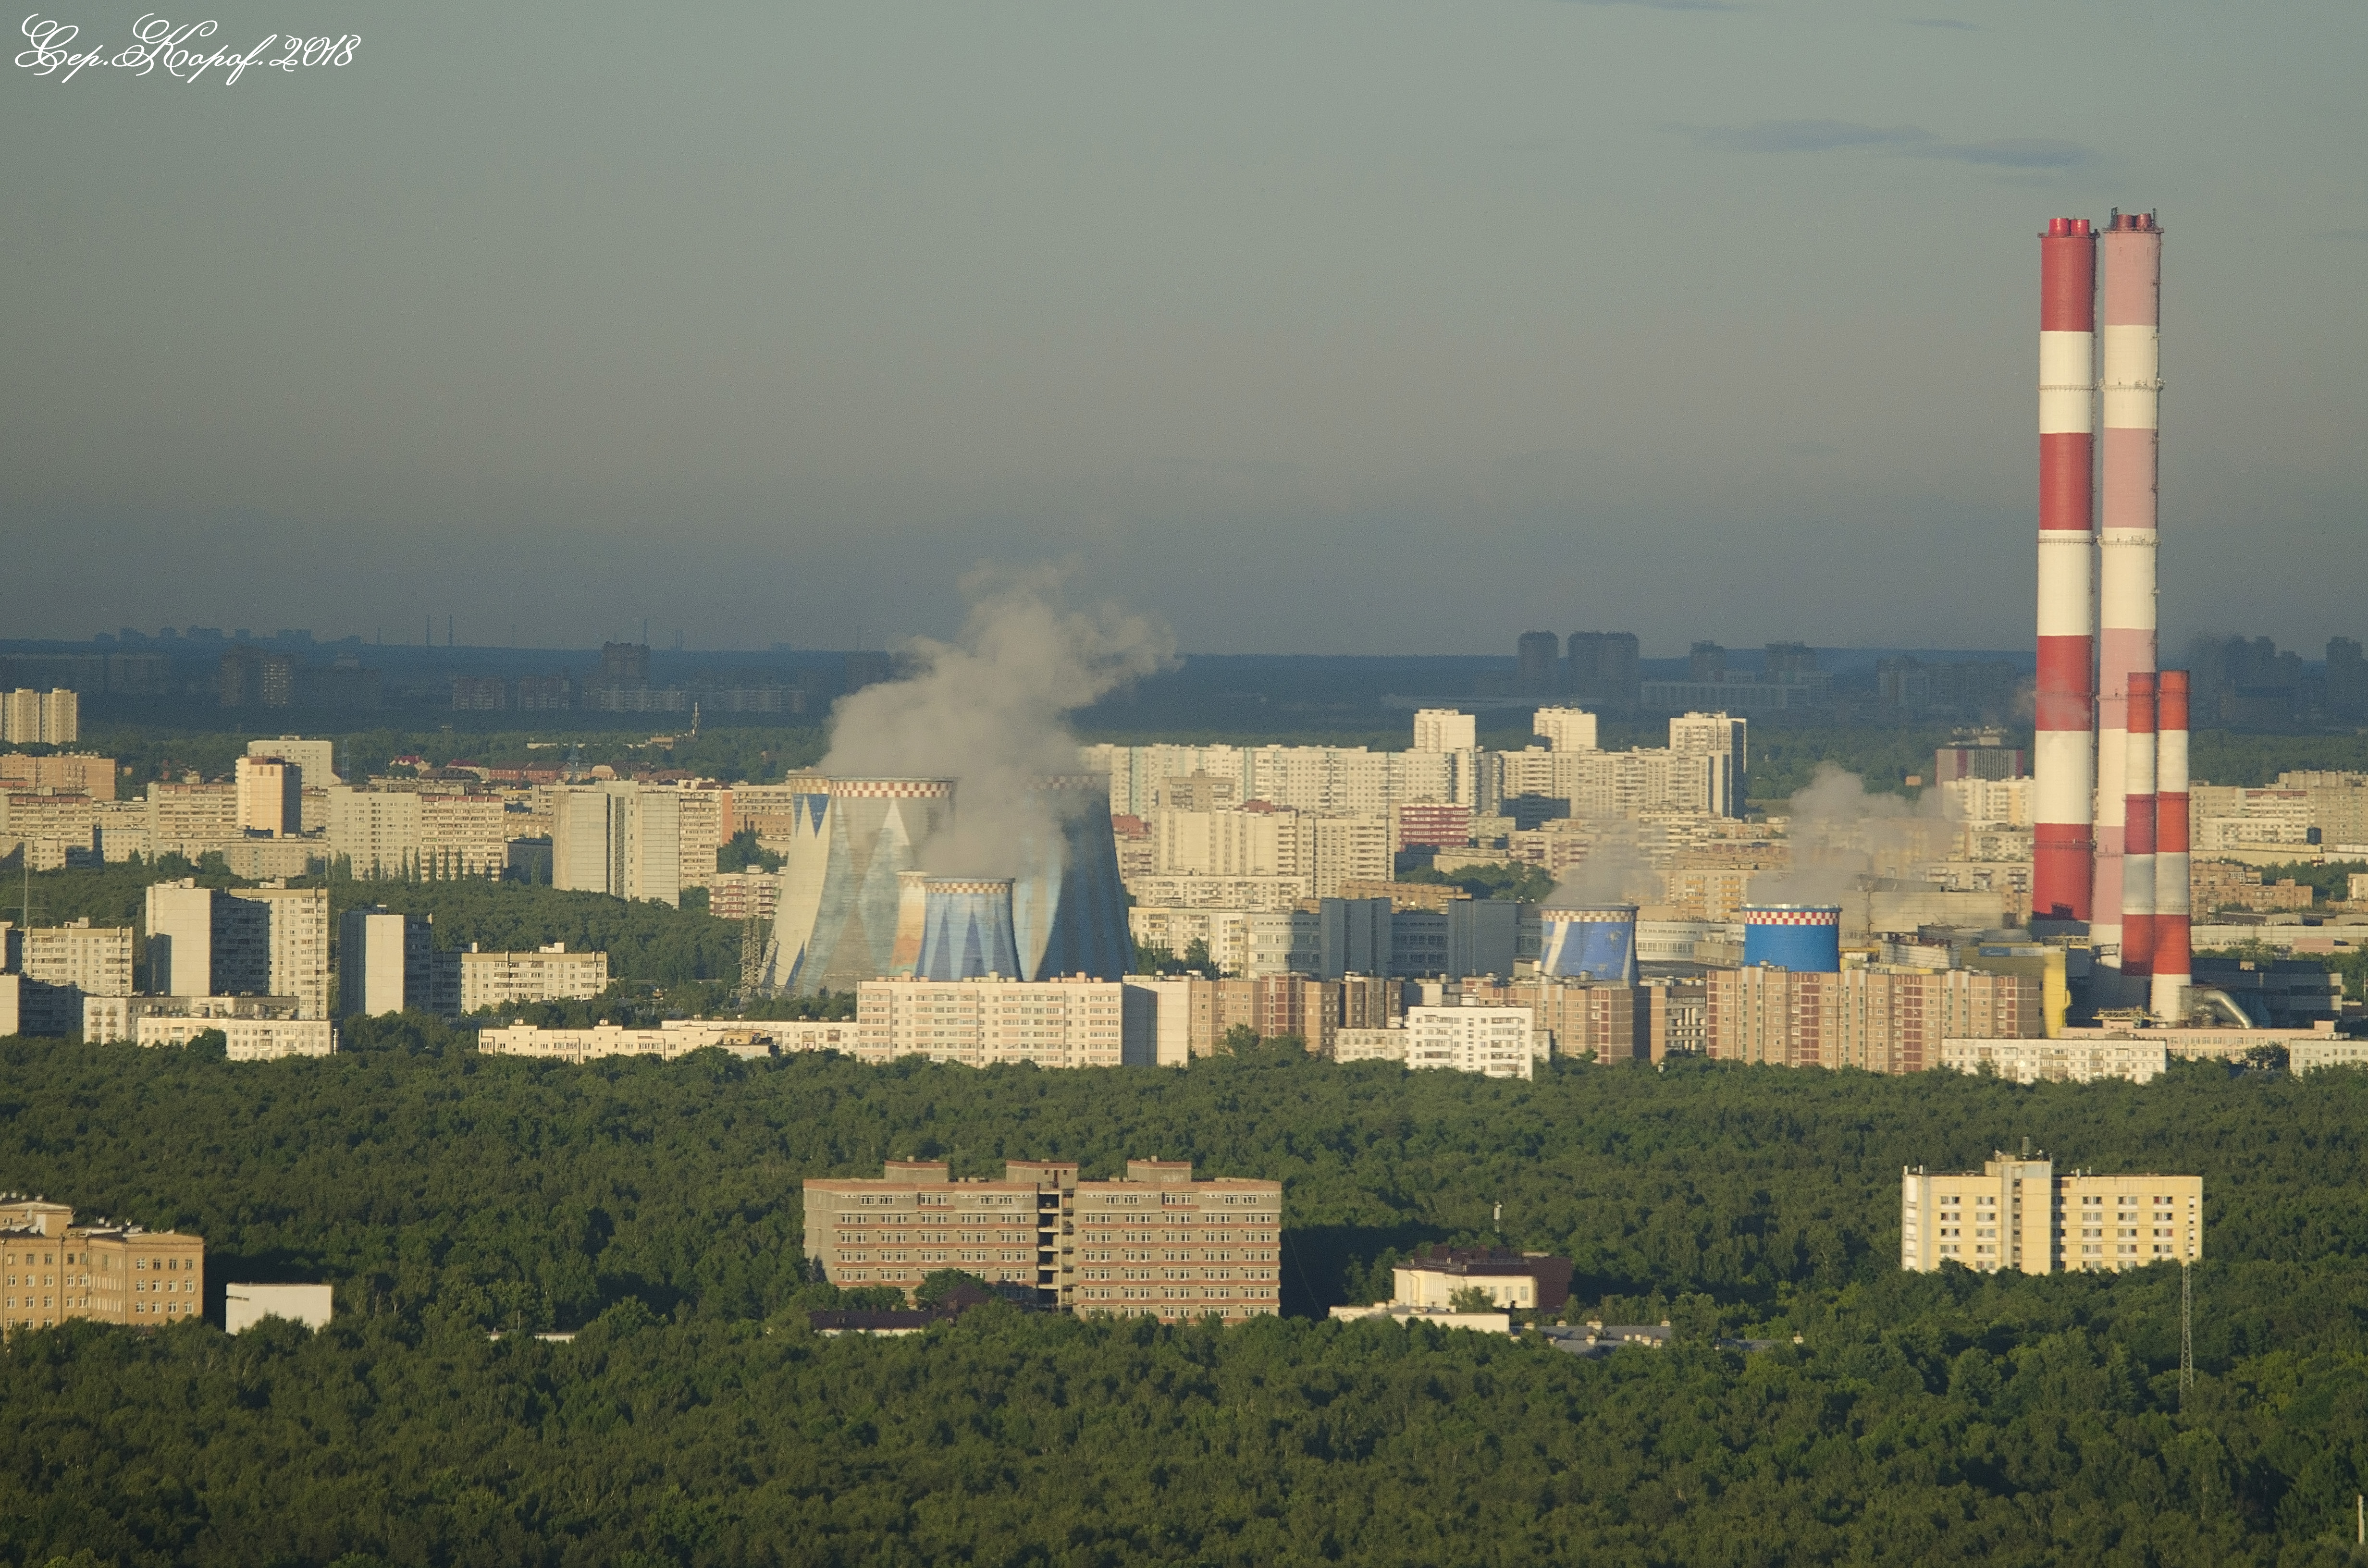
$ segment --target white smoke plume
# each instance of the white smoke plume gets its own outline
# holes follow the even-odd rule
[[[1606,825],[1588,846],[1583,860],[1566,871],[1547,901],[1547,907],[1626,903],[1642,905],[1659,903],[1664,896],[1663,882],[1640,848],[1632,824],[1624,821]]]
[[[833,706],[831,744],[820,770],[834,777],[949,778],[957,781],[953,824],[923,847],[924,867],[939,875],[1008,877],[1018,873],[1020,838],[1050,825],[1028,787],[1032,777],[1079,772],[1077,744],[1064,717],[1120,687],[1176,664],[1175,638],[1162,620],[1106,604],[1073,610],[1062,603],[1062,573],[1050,567],[1023,572],[980,568],[961,585],[970,608],[957,642],[916,639],[900,650],[911,674],[848,694]]]
[[[1759,873],[1750,881],[1748,897],[1755,903],[1838,904],[1844,908],[1844,929],[1865,929],[1868,915],[1867,881],[1874,878],[1911,878],[1922,863],[1944,857],[1952,830],[1947,792],[1934,788],[1914,804],[1896,795],[1867,792],[1860,777],[1829,763],[1818,766],[1810,783],[1791,797],[1788,834],[1792,860],[1789,869]]]

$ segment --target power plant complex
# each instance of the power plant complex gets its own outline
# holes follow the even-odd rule
[[[1133,958],[1113,835],[1106,807],[1107,775],[1044,777],[1032,781],[1010,853],[1020,872],[1014,878],[936,876],[925,870],[929,846],[955,819],[956,781],[921,778],[826,778],[794,797],[772,933],[757,972],[759,988],[782,996],[852,991],[877,979],[973,980],[992,977],[1030,982],[1077,977],[1117,982],[1130,971]]]
[[[2159,671],[2157,653],[2160,230],[2152,214],[2114,213],[2100,233],[2087,219],[2052,218],[2041,237],[2037,669],[2033,763],[2035,803],[2032,913],[2035,924],[2085,924],[2091,943],[2096,999],[2183,1021],[2190,978],[2186,671]]]

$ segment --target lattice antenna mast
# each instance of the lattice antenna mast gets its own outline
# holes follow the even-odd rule
[[[2192,1303],[2192,1265],[2182,1262],[2181,1271],[2180,1336],[2180,1386],[2182,1407],[2193,1386],[2193,1364]]]

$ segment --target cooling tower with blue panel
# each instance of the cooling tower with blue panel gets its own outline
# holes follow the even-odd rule
[[[1018,977],[1019,960],[1013,932],[1012,881],[1006,879],[928,878],[925,884],[925,916],[914,976],[921,980],[943,982]]]
[[[1581,906],[1551,906],[1542,910],[1540,972],[1543,977],[1634,984],[1637,975],[1635,953],[1637,906],[1631,904],[1603,904]]]
[[[1737,911],[1745,931],[1743,960],[1746,967],[1766,965],[1798,972],[1839,973],[1840,969],[1839,931],[1842,913],[1839,906],[1794,904],[1747,905]]]
[[[864,982],[895,973],[904,873],[917,870],[921,848],[952,816],[955,786],[950,779],[832,778],[815,794],[796,797],[792,839],[785,858],[776,926],[762,984],[774,994],[805,995],[853,990]]]
[[[1031,982],[1081,974],[1101,981],[1118,981],[1131,971],[1133,956],[1124,889],[1121,881],[1110,807],[1110,778],[1107,773],[1042,776],[1030,781],[1031,824],[1019,845],[1020,869],[1014,885],[1012,911],[1022,976]]]

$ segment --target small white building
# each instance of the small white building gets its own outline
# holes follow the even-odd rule
[[[316,1330],[330,1324],[333,1311],[332,1288],[329,1284],[268,1284],[233,1283],[225,1287],[225,1329],[235,1335],[268,1317],[283,1318]]]
[[[1387,1061],[1404,1064],[1406,1059],[1408,1033],[1403,1027],[1394,1025],[1379,1028],[1340,1028],[1334,1033],[1333,1060],[1338,1062]]]
[[[2368,1067],[2368,1040],[2351,1040],[2336,1038],[2330,1034],[2319,1034],[2307,1040],[2297,1040],[2287,1045],[2290,1072],[2297,1077],[2322,1067]]]
[[[1533,1079],[1532,1014],[1529,1007],[1418,1006],[1406,1010],[1404,1032],[1406,1041],[1404,1060],[1409,1069],[1451,1069],[1495,1078]]]

